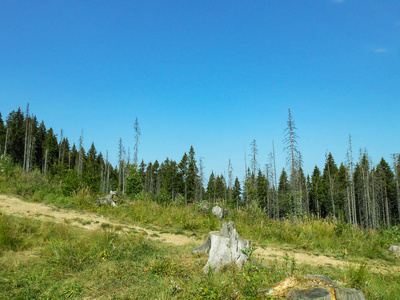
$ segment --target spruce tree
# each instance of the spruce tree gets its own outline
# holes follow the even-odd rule
[[[7,118],[7,123],[6,127],[8,130],[8,134],[7,153],[12,159],[16,163],[22,166],[24,154],[24,141],[25,133],[24,120],[24,116],[20,108],[16,111],[12,111]]]
[[[187,199],[191,200],[192,202],[195,198],[196,190],[198,183],[199,176],[198,173],[199,172],[198,168],[196,164],[195,156],[195,152],[193,146],[191,146],[190,149],[188,157],[187,170],[187,185],[186,183],[187,189]]]

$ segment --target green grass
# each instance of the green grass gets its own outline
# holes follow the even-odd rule
[[[282,249],[287,247],[289,253],[299,251],[330,256],[354,263],[342,267],[328,265],[321,267],[305,265],[289,258],[262,262],[264,266],[253,262],[241,271],[231,267],[218,274],[203,275],[202,268],[207,260],[206,256],[191,256],[189,247],[174,247],[151,241],[145,232],[133,230],[119,234],[122,228],[106,223],[101,223],[101,229],[93,232],[73,227],[68,224],[59,224],[0,215],[0,299],[79,299],[84,297],[106,299],[257,299],[257,290],[279,281],[292,273],[299,277],[306,274],[327,274],[344,285],[361,289],[368,299],[396,299],[400,293],[400,274],[395,272],[371,270],[378,265],[399,267],[400,263],[387,250],[390,244],[400,243],[400,227],[378,230],[365,230],[331,219],[316,219],[312,217],[279,221],[268,219],[263,211],[253,206],[239,210],[231,209],[220,204],[235,223],[240,236],[251,240],[256,247],[275,246]],[[211,214],[204,214],[196,206],[162,205],[145,199],[132,201],[132,205],[121,207],[99,207],[95,204],[98,196],[83,188],[68,197],[60,194],[60,186],[37,173],[22,174],[15,171],[0,176],[0,193],[19,195],[29,201],[49,203],[60,208],[73,209],[95,213],[126,224],[137,224],[162,233],[172,233],[198,237],[202,241],[210,230],[220,230],[221,222]],[[84,219],[76,218],[76,222],[85,223]]]
[[[206,256],[190,255],[190,248],[169,246],[149,240],[147,235],[139,233],[119,234],[108,226],[97,231],[90,231],[66,225],[14,217],[1,214],[0,219],[1,238],[0,243],[0,299],[79,299],[87,297],[93,299],[255,299],[262,299],[262,295],[258,293],[259,289],[266,288],[291,274],[300,277],[306,274],[327,274],[344,286],[351,286],[362,290],[368,299],[395,299],[400,292],[399,275],[394,273],[376,274],[370,272],[364,263],[355,266],[337,267],[332,266],[318,267],[299,264],[288,255],[288,260],[264,261],[257,262],[253,260],[242,269],[230,267],[217,274],[205,275],[202,270],[207,258]]]

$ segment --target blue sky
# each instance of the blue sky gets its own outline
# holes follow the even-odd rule
[[[286,165],[282,142],[290,108],[298,130],[300,148],[306,173],[311,173],[315,165],[323,168],[326,151],[331,151],[337,163],[344,162],[348,146],[348,134],[352,134],[354,154],[357,159],[359,148],[366,148],[375,164],[383,157],[390,162],[391,153],[399,153],[400,79],[400,2],[396,0],[371,0],[205,1],[0,1],[0,110],[4,119],[12,110],[30,103],[31,112],[56,132],[64,131],[64,135],[77,144],[82,130],[86,151],[94,141],[97,151],[108,152],[115,165],[117,158],[118,142],[121,137],[125,147],[133,153],[134,135],[133,124],[137,116],[142,132],[139,158],[147,162],[169,158],[179,161],[192,144],[198,157],[203,157],[206,174],[227,172],[228,158],[232,160],[234,175],[244,178],[244,150],[249,155],[251,140],[257,140],[259,165],[265,165],[274,139],[278,172]]]

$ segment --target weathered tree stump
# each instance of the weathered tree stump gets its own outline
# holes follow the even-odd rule
[[[223,223],[222,229],[219,231],[211,231],[206,241],[198,247],[192,250],[192,254],[203,253],[209,253],[209,257],[207,262],[203,269],[206,273],[210,271],[218,271],[232,263],[238,266],[243,266],[249,258],[245,251],[250,248],[250,241],[245,239],[240,239],[233,222],[232,221],[228,223]]]
[[[117,193],[116,191],[110,191],[110,194],[108,196],[101,198],[97,199],[97,202],[96,202],[98,206],[105,205],[110,205],[114,207],[116,207],[117,206],[113,198]]]

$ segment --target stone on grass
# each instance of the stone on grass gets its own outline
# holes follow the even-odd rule
[[[326,275],[307,275],[298,281],[293,277],[287,278],[267,289],[259,290],[260,293],[267,292],[266,295],[274,297],[283,297],[294,300],[332,300],[330,299],[339,300],[365,300],[365,297],[361,291],[349,288],[339,287]]]
[[[249,258],[247,254],[245,254],[246,250],[250,248],[250,241],[245,239],[240,239],[235,227],[234,222],[224,223],[220,231],[211,231],[206,241],[200,246],[192,250],[192,253],[196,254],[201,253],[209,253],[209,257],[207,262],[203,269],[206,274],[211,270],[217,272],[229,265],[234,264],[240,267],[244,265]]]
[[[212,210],[212,212],[215,216],[221,220],[223,219],[223,210],[222,208],[218,206],[214,206]]]
[[[389,251],[393,252],[396,258],[400,258],[400,246],[398,245],[394,245],[394,244],[390,246]]]

